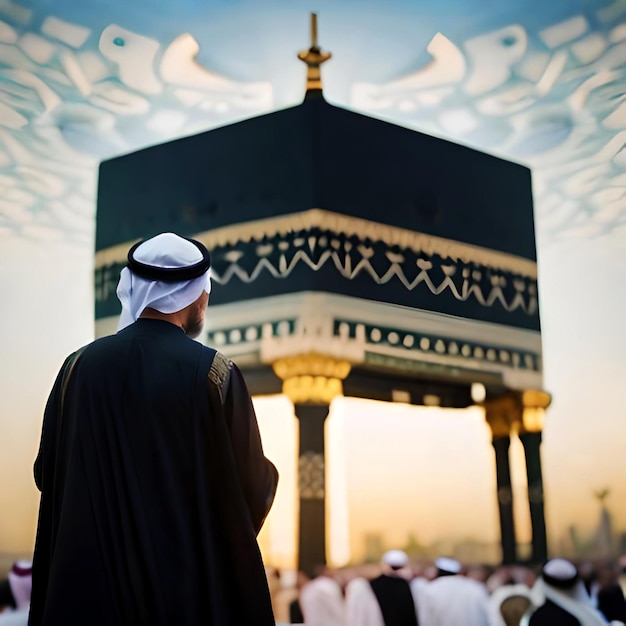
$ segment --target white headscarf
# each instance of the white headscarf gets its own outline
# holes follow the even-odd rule
[[[462,571],[462,566],[460,562],[452,558],[446,557],[440,557],[436,559],[435,564],[438,570],[454,575],[458,574]]]
[[[531,591],[530,599],[535,607],[541,607],[545,602],[547,598],[579,620],[583,626],[599,626],[606,625],[607,621],[602,614],[593,607],[590,597],[582,581],[577,576],[577,569],[573,564],[565,559],[556,558],[549,561],[543,566],[542,576],[536,582]],[[571,579],[573,583],[567,588],[560,588],[545,580],[544,575],[563,581]],[[520,623],[527,624],[531,613],[530,609]]]
[[[203,291],[211,292],[210,269],[200,276],[190,280],[174,282],[142,278],[126,267],[121,272],[116,293],[122,305],[122,310],[118,325],[118,331],[135,322],[145,308],[150,307],[162,313],[170,314],[181,310],[199,298]],[[204,257],[199,248],[191,241],[173,233],[162,233],[140,244],[133,252],[133,259],[141,263],[157,268],[171,269],[184,268],[201,262]]]

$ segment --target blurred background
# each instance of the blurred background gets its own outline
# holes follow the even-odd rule
[[[93,270],[97,169],[101,160],[302,102],[306,70],[295,54],[309,45],[309,11],[318,11],[320,45],[334,56],[323,68],[324,92],[328,102],[466,145],[530,166],[533,178],[545,387],[554,397],[546,418],[542,449],[549,553],[580,558],[626,553],[626,438],[623,386],[626,375],[626,332],[623,325],[626,268],[626,3],[622,0],[526,0],[513,3],[479,0],[445,0],[426,4],[403,0],[330,2],[226,0],[161,2],[109,0],[105,6],[93,0],[0,0],[0,354],[0,558],[5,570],[17,558],[32,554],[39,498],[31,476],[47,394],[66,355],[94,337]],[[327,421],[328,557],[334,567],[376,559],[391,546],[428,558],[447,552],[466,562],[498,563],[500,555],[494,457],[489,430],[480,409],[452,410],[336,398]],[[259,540],[267,564],[287,570],[295,566],[297,432],[292,405],[284,396],[255,399],[266,455],[275,462],[282,476],[276,503]],[[510,449],[520,555],[530,538],[523,451],[515,438]]]

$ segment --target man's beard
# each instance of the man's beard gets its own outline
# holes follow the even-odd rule
[[[201,333],[203,329],[204,323],[204,319],[196,320],[189,325],[189,326],[185,328],[185,333],[188,337],[196,339]]]

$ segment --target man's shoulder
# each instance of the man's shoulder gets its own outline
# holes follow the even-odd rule
[[[79,353],[92,352],[97,351],[115,343],[119,343],[119,335],[113,334],[96,338],[90,342],[84,345],[77,350],[76,350],[74,354]]]
[[[212,347],[202,344],[186,336],[186,341],[179,345],[179,351],[182,345],[186,347],[182,352],[188,354],[192,361],[197,362],[199,348],[203,354],[205,363],[209,363],[207,375],[210,382],[223,391],[227,388],[231,373],[237,367],[233,361],[225,355]],[[106,336],[98,338],[69,355],[66,362],[70,363],[77,360],[82,354],[98,358],[104,354],[118,351],[125,339],[118,334]]]
[[[107,335],[95,339],[79,348],[70,354],[67,358],[68,361],[75,361],[80,358],[82,362],[86,360],[101,360],[107,353],[114,352],[119,349],[119,338],[115,335]]]
[[[234,363],[226,356],[220,352],[210,347],[202,345],[202,349],[211,353],[212,355],[211,365],[208,374],[209,381],[218,387],[223,388],[227,382],[234,365]]]
[[[236,365],[226,356],[220,352],[203,344],[202,349],[204,356],[210,363],[207,375],[209,386],[216,390],[219,396],[221,403],[224,404],[230,384],[232,371],[236,369]]]

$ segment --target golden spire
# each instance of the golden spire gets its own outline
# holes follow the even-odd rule
[[[305,100],[314,97],[322,95],[322,86],[320,65],[332,57],[331,53],[322,53],[317,42],[317,13],[311,13],[311,47],[307,50],[302,51],[298,53],[298,58],[307,64],[307,78]]]

